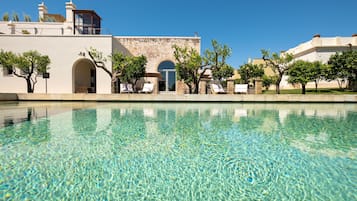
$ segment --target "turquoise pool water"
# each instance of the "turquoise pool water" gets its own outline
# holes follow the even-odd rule
[[[38,103],[25,102],[0,104],[0,199],[9,200],[357,200],[357,104],[169,104],[156,103],[150,104],[108,103]]]

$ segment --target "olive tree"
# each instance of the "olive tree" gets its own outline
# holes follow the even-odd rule
[[[238,71],[241,77],[241,78],[244,82],[245,83],[249,83],[250,80],[255,78],[262,77],[264,74],[264,70],[262,66],[254,64],[249,63],[241,66],[240,67]]]
[[[198,93],[199,82],[203,77],[207,70],[211,70],[213,78],[221,81],[224,79],[233,76],[234,70],[231,66],[226,63],[226,59],[231,55],[231,49],[226,45],[221,45],[216,41],[212,39],[212,44],[213,50],[206,49],[203,57],[193,48],[184,47],[180,47],[176,45],[173,46],[174,50],[174,55],[176,62],[175,66],[177,74],[178,80],[181,80],[188,86],[190,93]]]
[[[146,65],[147,61],[146,57],[142,55],[140,56],[132,56],[126,55],[120,52],[115,52],[108,56],[112,62],[112,69],[107,68],[105,64],[107,57],[103,56],[102,52],[98,51],[92,47],[87,51],[93,62],[96,67],[101,69],[105,71],[109,75],[111,79],[111,92],[114,93],[116,92],[116,82],[126,82],[131,83],[135,85],[140,78],[145,76],[146,71]]]
[[[349,85],[353,91],[357,91],[357,51],[352,51],[351,47],[351,51],[339,52],[335,54],[330,57],[328,62],[329,66],[329,71],[328,69],[327,77],[329,80],[340,79],[347,79]],[[341,89],[341,85],[340,83],[340,87]]]
[[[263,57],[262,57],[268,67],[270,67],[277,76],[276,82],[275,83],[276,89],[276,93],[279,94],[280,94],[280,84],[284,75],[287,71],[289,68],[290,63],[293,59],[293,55],[288,53],[284,53],[280,54],[276,53],[270,53],[269,51],[262,49],[264,50],[261,50]]]
[[[216,40],[212,40],[211,44],[213,49],[209,51],[209,49],[205,50],[203,59],[205,66],[210,66],[213,78],[218,80],[221,81],[229,77],[233,76],[234,72],[234,69],[230,65],[226,63],[226,59],[229,58],[232,52],[231,48],[230,48],[226,45],[219,44]]]
[[[180,47],[176,45],[173,46],[174,50],[174,55],[176,62],[175,67],[177,75],[177,79],[182,81],[188,86],[189,92],[189,93],[193,93],[197,94],[198,93],[198,89],[199,83],[204,74],[208,68],[206,68],[202,69],[202,58],[198,52],[195,49],[186,47]]]
[[[119,52],[115,52],[112,56],[113,67],[113,71],[118,72],[117,78],[119,79],[119,82],[131,83],[133,86],[136,86],[137,81],[141,78],[145,76],[146,70],[146,65],[147,61],[146,57],[142,55],[140,56],[131,56],[123,55],[123,54]],[[134,91],[135,90],[137,89],[134,87]]]
[[[313,82],[314,80],[315,86],[315,92],[317,92],[319,81],[323,80],[325,79],[328,66],[319,61],[314,61],[316,62],[312,62],[311,67],[312,68],[310,74],[311,72],[311,78]]]
[[[16,54],[10,51],[0,50],[0,65],[3,67],[13,72],[11,73],[17,77],[22,78],[26,80],[27,88],[27,93],[33,93],[37,80],[38,75],[47,72],[49,69],[49,65],[51,61],[47,55],[42,55],[38,52],[33,50],[25,52],[21,54]]]
[[[287,72],[287,75],[289,75],[288,80],[289,83],[296,84],[301,84],[302,88],[302,94],[306,94],[306,84],[311,81],[313,80],[314,70],[312,67],[313,65],[313,63],[307,61],[299,60],[291,64],[291,65]]]

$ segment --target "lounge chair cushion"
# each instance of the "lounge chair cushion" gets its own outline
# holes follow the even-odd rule
[[[214,93],[225,93],[225,92],[221,84],[211,84],[213,94]]]
[[[248,84],[235,84],[234,92],[237,93],[248,93]]]
[[[152,83],[144,83],[143,89],[139,92],[147,93],[151,93],[153,91],[153,87],[154,87]]]

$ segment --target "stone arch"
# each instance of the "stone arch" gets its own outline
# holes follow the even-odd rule
[[[159,80],[159,91],[162,92],[176,91],[176,75],[175,64],[173,61],[169,60],[165,60],[161,62],[160,62],[157,68],[159,73],[161,74],[161,80]]]
[[[72,86],[73,93],[96,93],[96,68],[91,60],[87,59],[83,58],[85,59],[80,59],[76,61],[73,65],[72,70],[72,82],[73,82]]]

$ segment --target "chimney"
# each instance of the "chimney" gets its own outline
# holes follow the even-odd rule
[[[75,4],[72,1],[72,0],[70,2],[66,2],[66,22],[73,22],[74,20],[73,14],[73,10],[77,9],[76,8]]]
[[[355,34],[353,34],[352,37],[352,41],[351,45],[355,47],[356,45],[357,47],[357,33]]]
[[[312,37],[315,38],[320,38],[322,36],[320,34],[316,34]]]
[[[322,41],[320,37],[321,37],[320,34],[315,34],[312,39],[312,46],[316,47],[320,47],[322,45]]]
[[[42,3],[38,5],[39,17],[39,21],[42,22],[44,21],[44,18],[45,14],[49,13],[48,12],[48,10],[43,1]]]

